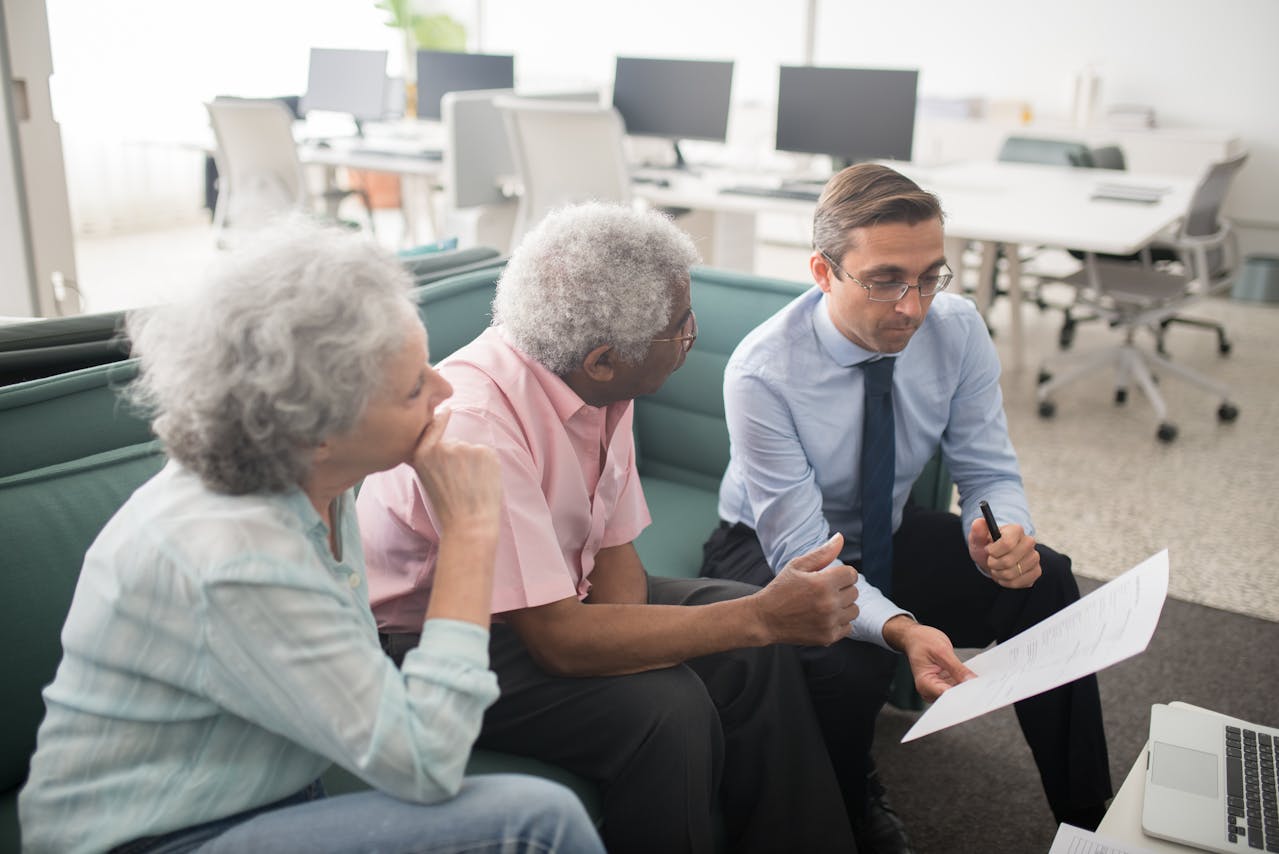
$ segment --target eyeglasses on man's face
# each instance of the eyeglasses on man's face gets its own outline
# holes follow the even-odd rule
[[[920,276],[914,285],[898,281],[885,281],[875,280],[864,282],[845,272],[826,252],[818,250],[839,276],[844,277],[865,289],[871,301],[884,302],[896,302],[903,298],[911,288],[916,288],[921,298],[930,297],[945,289],[953,279],[953,273],[944,266],[933,272],[926,273]]]
[[[698,329],[695,315],[690,308],[688,317],[681,328],[681,335],[673,337],[655,338],[651,339],[654,343],[671,342],[681,342],[685,353],[690,351],[698,335]]]

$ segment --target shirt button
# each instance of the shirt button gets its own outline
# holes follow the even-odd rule
[[[361,582],[361,577],[357,574],[354,573],[349,576],[348,581],[349,584],[352,589],[358,588]]]

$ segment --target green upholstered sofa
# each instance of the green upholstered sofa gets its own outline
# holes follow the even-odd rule
[[[86,548],[118,506],[163,464],[163,453],[141,416],[115,394],[136,375],[136,363],[128,360],[0,389],[0,540],[5,546],[0,614],[0,678],[6,695],[0,714],[0,852],[17,849],[16,796],[26,774],[43,708],[39,691],[51,680],[61,653],[59,636]],[[699,268],[693,272],[692,302],[699,320],[700,336],[686,363],[656,395],[637,400],[635,422],[640,468],[654,523],[636,543],[647,567],[654,575],[695,576],[701,561],[701,544],[717,522],[717,486],[729,454],[721,391],[723,368],[735,344],[748,331],[803,290],[799,284]],[[430,331],[431,358],[438,361],[486,328],[498,267],[445,278],[414,291]],[[470,772],[523,771],[557,779],[575,789],[593,815],[599,816],[599,792],[591,783],[545,763],[477,749]],[[948,506],[951,488],[947,475],[935,464],[916,487],[916,500],[929,506]],[[361,782],[337,767],[324,778],[331,793],[362,787]]]
[[[0,386],[61,374],[88,367],[126,360],[130,354],[129,341],[121,334],[124,311],[116,311],[68,317],[0,324]],[[417,249],[401,252],[401,261],[419,286],[453,275],[492,266],[500,260],[498,250],[483,246],[442,251]]]

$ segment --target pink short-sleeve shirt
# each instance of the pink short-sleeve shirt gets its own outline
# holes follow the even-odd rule
[[[493,326],[438,366],[454,388],[447,437],[495,448],[501,463],[504,505],[498,546],[491,611],[495,614],[587,595],[596,554],[600,549],[630,542],[651,522],[636,467],[630,400],[601,407],[588,406],[564,381],[511,345],[499,329]],[[435,517],[419,481],[410,465],[368,476],[359,492],[357,510],[366,563],[371,604],[381,632],[420,632],[429,598],[439,538]]]

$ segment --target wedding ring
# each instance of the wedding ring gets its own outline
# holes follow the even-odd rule
[[[1018,571],[1018,576],[1020,577],[1024,572],[1024,571],[1020,565],[1019,561],[1015,564]]]

